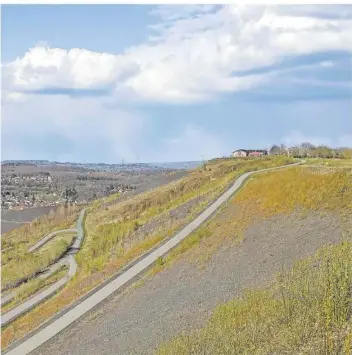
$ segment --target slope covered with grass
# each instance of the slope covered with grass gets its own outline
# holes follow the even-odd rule
[[[302,167],[261,174],[250,179],[239,193],[205,226],[186,239],[165,261],[163,267],[180,257],[182,253],[189,253],[191,259],[195,260],[203,255],[205,251],[214,250],[227,239],[232,239],[236,244],[243,239],[246,230],[252,225],[279,215],[293,215],[297,218],[303,218],[313,212],[322,215],[328,214],[341,223],[342,238],[346,241],[338,245],[324,247],[310,258],[297,262],[293,268],[278,275],[275,282],[267,287],[245,292],[241,298],[235,299],[216,308],[212,316],[203,328],[181,335],[162,345],[157,351],[157,355],[175,354],[352,354],[352,215],[352,170],[345,165],[340,170],[341,164],[333,164],[339,169],[326,169],[319,167]],[[195,250],[190,249],[195,245],[200,247]]]
[[[209,354],[342,354],[351,354],[352,348],[351,294],[352,276],[352,242],[346,242],[337,246],[324,248],[313,257],[298,263],[289,271],[278,276],[276,282],[270,288],[247,291],[242,298],[236,299],[218,307],[205,327],[200,330],[179,337],[161,346],[157,353],[158,355]]]
[[[88,209],[85,224],[85,239],[81,250],[77,255],[77,260],[79,267],[76,275],[58,295],[42,304],[29,313],[18,319],[2,331],[2,344],[3,348],[36,327],[59,310],[67,306],[114,274],[130,261],[172,235],[190,221],[231,184],[236,177],[248,171],[284,165],[295,160],[283,157],[266,157],[259,159],[220,159],[209,162],[200,168],[190,172],[189,176],[177,181],[123,201],[111,199],[109,206],[99,203],[92,204]]]
[[[24,282],[32,278],[58,259],[67,249],[72,241],[73,235],[61,236],[55,238],[44,247],[35,253],[28,252],[28,248],[46,235],[54,231],[67,228],[74,225],[79,209],[73,205],[66,208],[62,206],[54,213],[41,217],[29,224],[9,232],[2,235],[2,245],[1,272],[2,282],[1,287],[2,291],[15,287]]]

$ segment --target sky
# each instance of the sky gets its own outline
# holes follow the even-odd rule
[[[229,155],[235,148],[265,149],[274,144],[293,145],[308,141],[316,145],[352,146],[352,5],[225,5],[160,5],[3,5],[1,9],[2,101],[1,159],[43,159],[61,161],[119,163],[123,160],[127,162],[154,162],[202,160]]]

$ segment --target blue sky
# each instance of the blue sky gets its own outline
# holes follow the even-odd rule
[[[297,144],[305,141],[336,146],[352,146],[352,7],[327,5],[311,6],[204,6],[194,5],[162,6],[92,5],[20,6],[4,5],[2,11],[2,159],[44,159],[68,161],[117,163],[122,160],[136,162],[200,160],[225,155],[238,148],[268,148],[272,143]]]

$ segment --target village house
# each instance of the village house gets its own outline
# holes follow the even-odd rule
[[[266,155],[268,154],[266,150],[252,150],[244,149],[241,149],[234,151],[232,154],[233,157],[257,157],[261,156]]]

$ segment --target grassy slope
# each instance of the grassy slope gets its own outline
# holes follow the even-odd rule
[[[55,213],[41,217],[29,224],[9,232],[2,235],[2,249],[7,249],[2,252],[1,269],[2,284],[1,286],[2,290],[6,290],[15,287],[21,283],[33,277],[44,269],[62,255],[66,250],[72,240],[72,236],[61,236],[48,243],[50,247],[45,246],[38,253],[29,253],[28,248],[44,236],[54,231],[67,228],[73,226],[78,214],[78,207],[71,206],[67,209],[61,208]],[[20,269],[17,265],[21,265]]]
[[[16,296],[14,300],[5,305],[1,309],[1,313],[6,312],[15,307],[29,297],[33,295],[39,291],[39,290],[43,290],[62,278],[66,274],[68,270],[67,266],[64,265],[61,267],[49,277],[44,279],[37,279],[39,278],[32,279],[27,282],[22,284],[14,290],[16,292]]]
[[[5,290],[13,288],[33,278],[39,273],[45,270],[50,265],[57,261],[65,253],[72,243],[74,236],[73,234],[69,234],[65,235],[60,235],[59,239],[50,241],[43,249],[33,253],[26,253],[18,257],[13,259],[2,267],[2,289]],[[18,267],[20,261],[21,267]]]
[[[126,201],[116,203],[108,207],[102,207],[101,203],[93,203],[88,210],[85,226],[86,236],[82,249],[77,256],[77,260],[79,267],[77,275],[58,295],[35,308],[35,309],[17,320],[11,325],[2,331],[2,347],[6,348],[9,343],[25,334],[64,307],[70,304],[83,294],[95,287],[118,271],[121,267],[172,234],[188,222],[219,194],[238,176],[247,171],[283,165],[291,162],[294,160],[281,157],[268,157],[261,159],[221,159],[212,161],[202,168],[194,170],[188,177],[134,197]],[[191,212],[185,217],[170,225],[166,223],[142,240],[136,239],[134,231],[155,218],[165,215],[171,210],[199,196],[203,196],[201,202],[193,206]]]
[[[352,354],[352,322],[351,318],[352,306],[351,292],[352,286],[352,233],[351,229],[352,191],[352,169],[319,169],[305,167],[264,174],[251,179],[247,184],[229,203],[221,213],[177,248],[169,258],[163,263],[163,267],[176,258],[183,252],[202,241],[208,247],[219,245],[224,235],[236,235],[239,240],[247,227],[253,222],[282,213],[299,212],[303,215],[308,211],[314,210],[323,213],[334,213],[345,228],[346,242],[336,246],[323,248],[314,256],[306,260],[298,262],[291,270],[278,275],[276,282],[267,288],[248,291],[240,299],[236,299],[217,308],[205,328],[180,336],[161,346],[157,353],[161,355],[168,354],[328,354]],[[332,165],[340,166],[340,162]]]

